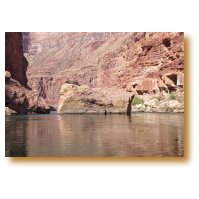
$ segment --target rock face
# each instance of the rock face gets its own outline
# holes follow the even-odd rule
[[[26,86],[27,82],[26,72],[28,64],[27,60],[26,59],[23,54],[22,38],[22,34],[19,32],[14,32],[16,33],[10,32],[6,32],[5,35],[5,70],[10,72],[11,75],[13,79],[17,80],[18,82],[24,86]]]
[[[27,114],[28,112],[33,113],[49,113],[50,111],[50,107],[46,104],[45,100],[36,93],[31,90],[30,90],[23,86],[17,81],[14,79],[10,78],[6,78],[5,91],[5,96],[6,110],[8,110],[10,109],[14,111],[13,113],[23,114]],[[9,115],[9,112],[12,113],[12,111],[7,111],[8,114],[6,115]]]
[[[173,99],[171,99],[170,95],[167,95],[167,94],[163,96],[152,95],[148,96],[142,96],[143,102],[138,104],[132,105],[132,111],[135,112],[184,112],[184,103],[183,99],[178,96],[177,96]]]
[[[128,102],[129,97],[135,94],[140,96],[140,98],[145,98],[148,96],[169,94],[173,92],[177,93],[182,99],[184,95],[184,34],[179,32],[175,33],[139,33],[136,32],[132,33],[23,33],[23,43],[25,51],[25,55],[29,62],[28,73],[29,86],[31,85],[34,91],[39,91],[39,95],[46,100],[48,104],[57,108],[60,95],[60,87],[68,80],[77,81],[81,85],[87,85],[95,96],[99,96],[98,100],[104,100],[104,92],[109,93],[108,99],[118,98],[118,100]],[[79,99],[81,99],[83,94],[75,94],[72,96],[80,96]],[[61,93],[61,98],[63,97],[63,93]],[[65,94],[66,100],[68,94]]]
[[[66,83],[62,85],[60,92],[60,97],[58,111],[59,114],[66,113],[106,113],[104,114],[113,113],[126,113],[127,103],[128,105],[128,99],[130,96],[130,94],[125,92],[121,89],[115,88],[104,89],[96,88],[91,88],[86,85],[78,85]],[[124,96],[123,100],[120,96]]]
[[[59,92],[62,85],[67,80],[75,80],[90,87],[97,87],[96,82],[97,73],[98,67],[98,62],[99,58],[104,56],[106,52],[113,48],[112,43],[115,43],[115,40],[121,41],[120,37],[126,35],[126,33],[24,33],[24,49],[26,49],[26,56],[29,62],[28,73],[29,85],[31,85],[34,90],[38,90],[42,78],[43,89],[45,87],[45,99],[49,105],[56,107],[58,106],[59,96]],[[117,48],[116,43],[114,48]]]
[[[23,54],[22,37],[21,33],[5,33],[5,61],[6,65],[5,70],[6,68],[5,75],[5,104],[6,108],[5,113],[7,115],[16,114],[27,114],[28,112],[41,113],[50,113],[50,107],[46,103],[42,97],[36,92],[32,91],[27,85],[27,81],[26,72],[28,63],[26,59]]]

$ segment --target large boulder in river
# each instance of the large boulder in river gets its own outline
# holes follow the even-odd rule
[[[130,96],[130,94],[125,91],[121,89],[115,88],[102,88],[104,89],[98,88],[91,88],[86,85],[79,85],[66,83],[62,85],[60,92],[60,97],[58,109],[58,114],[69,113],[121,113],[125,113],[127,108],[128,100]]]
[[[58,108],[58,112],[59,114],[64,113],[81,113],[86,112],[87,108],[85,101],[82,100],[84,95],[88,95],[90,91],[89,87],[85,86],[79,86],[75,84],[72,84],[66,83],[61,87],[60,94],[60,99]]]

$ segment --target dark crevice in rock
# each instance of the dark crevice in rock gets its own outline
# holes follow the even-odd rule
[[[76,81],[68,80],[66,81],[65,82],[65,83],[72,84],[80,86],[80,83]]]
[[[43,82],[43,78],[41,76],[39,83],[38,82],[38,87],[39,97],[47,98],[46,97],[46,93],[45,86]]]
[[[171,46],[171,39],[169,38],[164,38],[162,42],[163,45],[168,48],[169,47]]]
[[[177,85],[177,74],[170,74],[172,75],[167,75],[168,78],[176,85]]]

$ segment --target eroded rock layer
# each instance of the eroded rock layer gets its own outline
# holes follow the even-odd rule
[[[124,89],[112,88],[91,88],[86,85],[79,85],[66,83],[62,85],[60,92],[60,97],[58,111],[59,114],[66,113],[106,113],[104,114],[113,113],[126,113],[127,110],[128,100],[131,95],[123,90]]]
[[[28,63],[23,53],[22,38],[22,34],[19,32],[6,32],[5,35],[5,70],[10,72],[13,79],[17,80],[19,83],[25,86],[26,86],[27,82],[26,72],[28,64]]]
[[[23,33],[23,42],[25,53],[29,63],[28,72],[28,85],[38,92],[38,95],[44,98],[48,104],[57,108],[60,95],[60,89],[66,81],[75,81],[82,85],[86,85],[94,92],[93,99],[95,101],[105,99],[102,91],[107,91],[109,99],[118,98],[122,101],[128,102],[129,97],[135,94],[144,100],[149,100],[148,96],[153,96],[161,100],[166,100],[171,99],[170,94],[174,92],[175,96],[173,100],[178,100],[181,104],[184,94],[184,34],[180,32],[174,33],[105,33]],[[144,111],[148,110],[145,107]]]
[[[42,97],[38,95],[38,93],[31,90],[31,87],[27,87],[27,79],[26,72],[28,63],[23,53],[22,38],[22,34],[17,32],[13,33],[5,33],[5,90],[5,115],[20,114],[27,114],[28,112],[41,113],[50,113],[50,108]]]

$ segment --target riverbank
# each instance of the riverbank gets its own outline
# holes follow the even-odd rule
[[[105,113],[103,114],[114,113],[149,112],[184,112],[184,94],[183,90],[178,89],[177,91],[168,93],[164,91],[156,93],[157,94],[149,93],[143,93],[139,95],[136,93],[128,92],[123,89],[115,88],[91,88],[86,85],[79,85],[70,83],[66,83],[62,85],[60,92],[60,98],[57,112],[58,114],[71,113]]]

